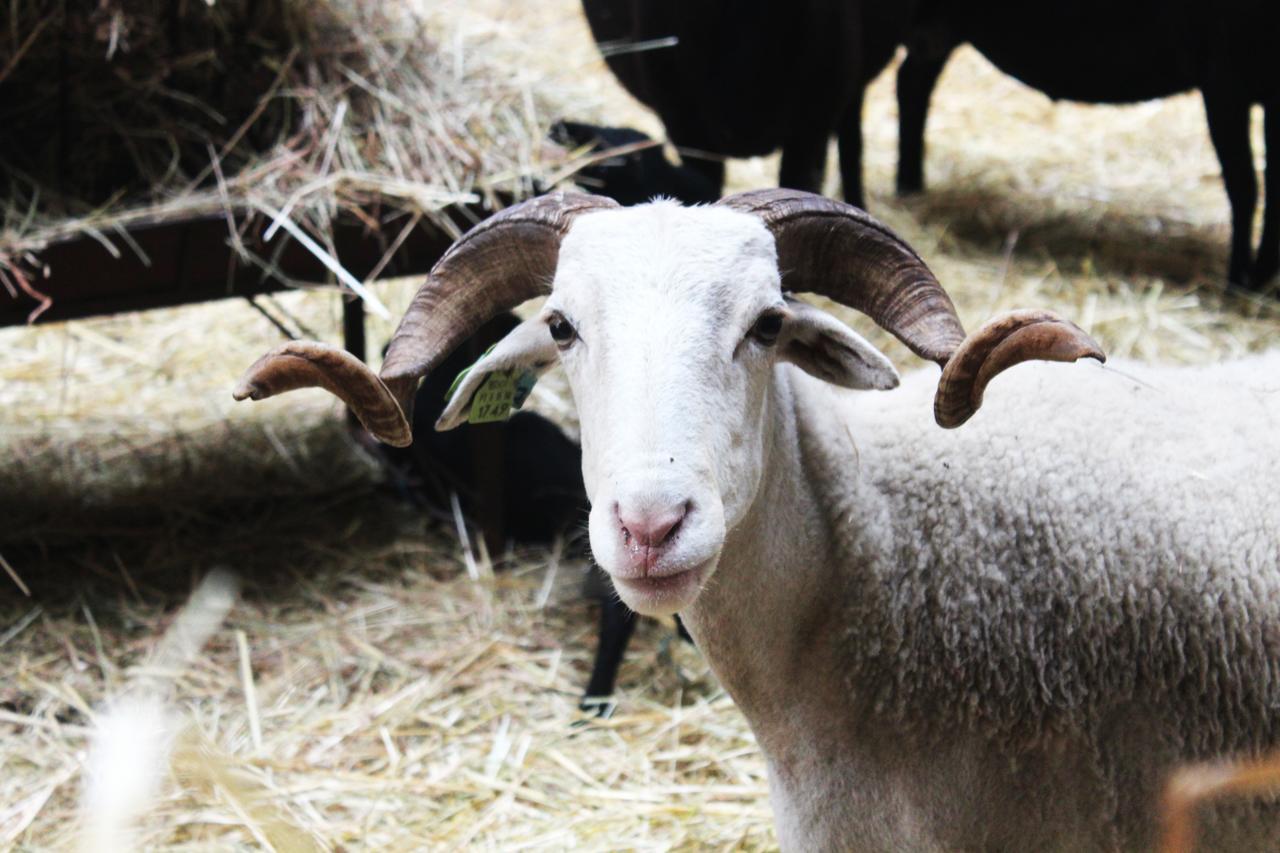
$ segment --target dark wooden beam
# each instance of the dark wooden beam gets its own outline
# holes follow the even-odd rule
[[[50,307],[36,321],[40,323],[280,291],[289,286],[280,277],[240,258],[231,245],[226,220],[220,216],[133,227],[128,234],[146,256],[145,261],[123,238],[112,239],[121,256],[115,257],[99,240],[85,236],[51,245],[38,254],[48,273],[46,278],[32,279],[33,286],[53,299]],[[271,259],[283,277],[295,282],[325,282],[333,277],[314,255],[282,231],[268,245],[260,238],[266,222],[259,221],[242,239],[247,248],[259,257]],[[396,226],[390,226],[385,234],[375,233],[358,221],[342,221],[335,226],[332,237],[340,263],[356,278],[365,278],[381,260]],[[405,239],[381,277],[426,273],[452,241],[444,231],[423,222]],[[0,326],[24,324],[37,303],[22,293],[16,298],[0,288]],[[460,226],[478,217],[459,210]]]

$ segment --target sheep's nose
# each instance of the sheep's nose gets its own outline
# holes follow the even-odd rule
[[[620,505],[615,508],[625,545],[632,548],[661,549],[674,537],[689,510],[689,501],[684,501],[676,505],[656,507],[652,506],[624,507]]]

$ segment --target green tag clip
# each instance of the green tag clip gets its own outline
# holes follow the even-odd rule
[[[499,370],[490,372],[475,393],[471,401],[468,419],[472,425],[506,420],[512,411],[522,408],[539,376],[534,371],[523,368],[513,368],[509,370]],[[455,378],[446,394],[446,401],[451,399],[458,388],[475,365],[473,364],[460,372]],[[490,348],[481,357],[481,361],[494,348]]]

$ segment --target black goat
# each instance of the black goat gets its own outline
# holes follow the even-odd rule
[[[1229,281],[1259,288],[1280,270],[1280,43],[1280,4],[1273,0],[1229,0],[1213,4],[1195,0],[1082,0],[1029,4],[1011,0],[923,0],[908,44],[909,52],[897,75],[900,122],[900,145],[897,184],[900,193],[923,189],[924,132],[930,95],[952,49],[968,41],[1002,71],[1054,98],[1094,103],[1121,103],[1163,97],[1197,88],[1202,92],[1210,134],[1219,158],[1233,218]],[[1251,105],[1264,104],[1267,164],[1265,182],[1266,211],[1256,260],[1252,260],[1252,237],[1257,185],[1249,134]]]
[[[425,378],[416,395],[412,420],[414,443],[403,449],[380,445],[412,500],[447,514],[453,493],[467,517],[495,520],[505,539],[523,544],[549,544],[559,537],[567,542],[570,553],[586,556],[585,527],[589,508],[581,473],[581,449],[554,424],[534,412],[516,412],[506,422],[472,425],[442,433],[434,429],[454,377],[483,354],[483,342],[498,341],[520,322],[512,315],[505,313],[486,326],[470,342],[458,348]],[[635,625],[636,614],[622,604],[607,581],[587,585],[600,602],[601,614],[597,652],[581,708],[601,714],[609,713],[617,673]]]
[[[782,149],[779,183],[783,187],[820,192],[830,136],[837,135],[845,199],[863,206],[861,118],[864,86],[887,65],[906,33],[917,0],[699,0],[582,0],[591,31],[613,73],[633,96],[656,112],[687,165],[703,176],[719,196],[724,182],[724,157],[760,156]]]

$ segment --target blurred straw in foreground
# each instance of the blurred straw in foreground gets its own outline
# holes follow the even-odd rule
[[[79,848],[86,853],[101,853],[133,849],[131,827],[157,798],[180,727],[180,717],[173,705],[173,682],[223,623],[237,596],[237,580],[226,570],[215,570],[205,577],[159,642],[149,662],[132,673],[128,687],[97,716],[87,762],[82,806],[83,828]]]

